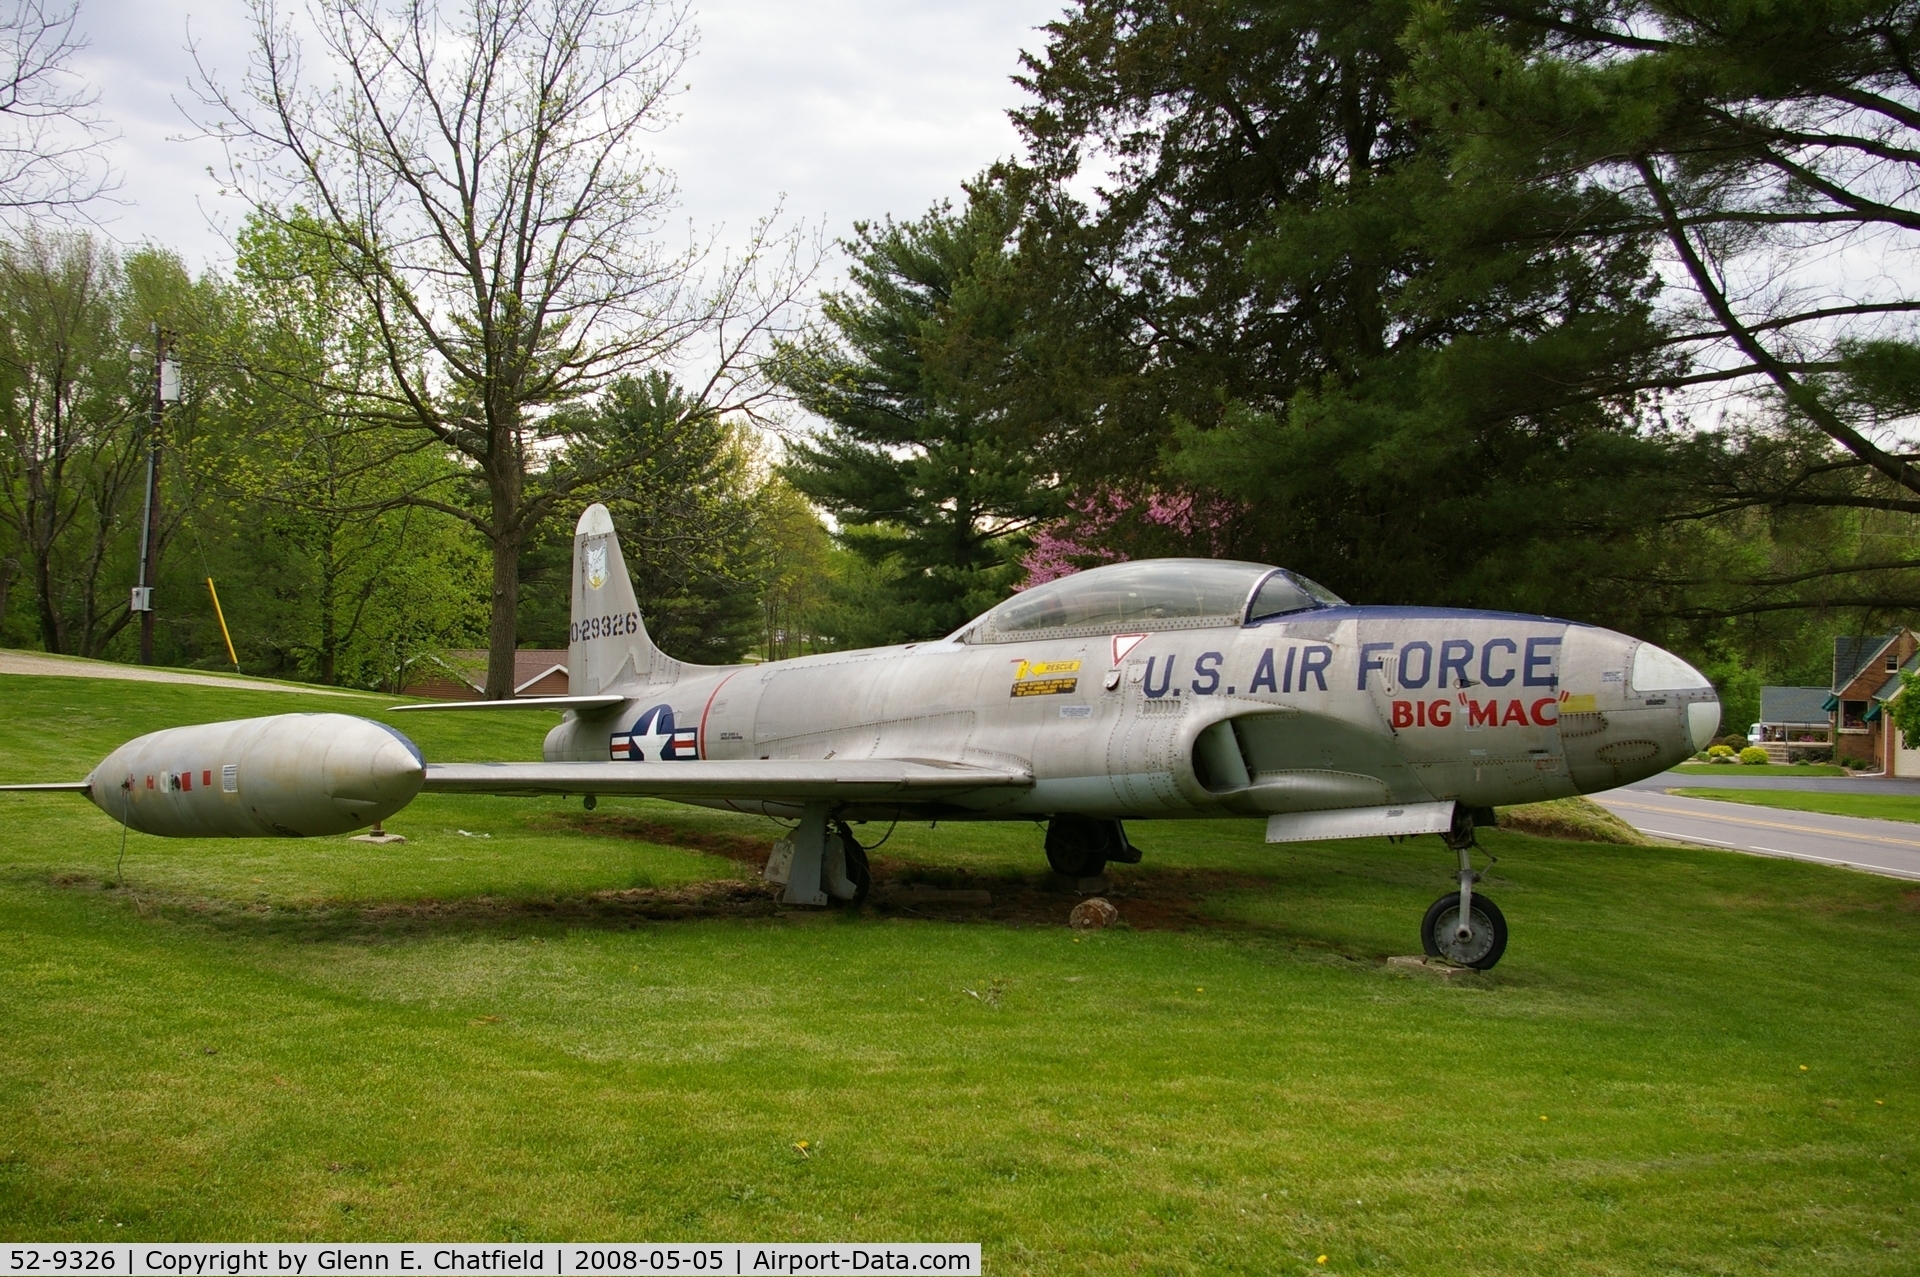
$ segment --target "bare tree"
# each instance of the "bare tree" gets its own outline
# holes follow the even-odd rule
[[[644,153],[646,137],[663,126],[695,35],[678,0],[313,0],[301,11],[307,35],[271,0],[254,0],[255,58],[239,86],[223,87],[201,70],[207,128],[228,142],[230,183],[261,215],[324,252],[364,299],[387,373],[377,385],[311,386],[314,395],[407,433],[413,446],[447,447],[471,464],[471,497],[439,486],[404,498],[466,520],[487,536],[493,558],[488,696],[511,696],[521,546],[573,495],[639,460],[603,449],[590,469],[561,464],[570,416],[552,411],[636,369],[705,360],[689,411],[754,413],[770,394],[755,372],[755,356],[810,274],[798,235],[775,236],[763,222],[740,254],[724,255],[695,238],[670,248],[664,234],[677,194],[672,179]],[[304,51],[316,43],[335,78],[318,85],[305,76]]]
[[[78,3],[63,8],[38,0],[15,0],[11,13],[0,15],[0,211],[39,212],[77,207],[104,194],[113,183],[100,151],[106,135],[92,110],[96,100],[70,68],[73,57],[86,46],[77,32]]]

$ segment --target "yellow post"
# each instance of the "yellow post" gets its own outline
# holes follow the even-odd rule
[[[241,671],[212,577],[206,578],[215,613],[229,654],[230,661],[234,666],[236,673]]]

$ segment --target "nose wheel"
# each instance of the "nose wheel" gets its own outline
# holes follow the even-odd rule
[[[1461,893],[1451,892],[1436,900],[1428,909],[1422,923],[1423,948],[1427,955],[1473,969],[1484,970],[1492,968],[1502,957],[1508,941],[1508,925],[1496,904],[1483,895],[1472,896],[1468,906],[1469,926],[1461,928]]]
[[[1452,829],[1442,837],[1459,858],[1458,889],[1437,899],[1426,911],[1421,928],[1423,947],[1426,955],[1480,971],[1494,967],[1503,955],[1508,941],[1508,926],[1501,911],[1489,898],[1472,890],[1482,876],[1472,868],[1472,853],[1477,847],[1474,816],[1468,808],[1457,808]]]

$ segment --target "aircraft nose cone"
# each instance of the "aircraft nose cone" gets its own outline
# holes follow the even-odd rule
[[[1630,689],[1641,695],[1672,693],[1684,706],[1686,732],[1694,751],[1706,748],[1717,732],[1721,717],[1721,707],[1710,680],[1687,662],[1662,648],[1643,642],[1634,651],[1629,676]]]
[[[1689,734],[1696,752],[1707,748],[1718,733],[1722,715],[1721,704],[1716,697],[1708,700],[1690,702],[1687,708]]]

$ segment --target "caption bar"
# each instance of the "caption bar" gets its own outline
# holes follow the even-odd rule
[[[704,1277],[751,1277],[762,1274],[925,1273],[974,1275],[982,1272],[979,1243],[747,1243],[497,1244],[359,1243],[217,1244],[201,1243],[5,1244],[0,1272],[48,1277],[90,1274],[105,1277],[307,1277],[423,1275],[427,1277],[610,1277],[622,1274],[700,1274]]]

